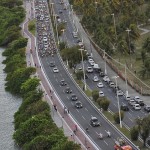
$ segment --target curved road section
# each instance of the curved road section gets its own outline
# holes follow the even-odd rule
[[[84,131],[88,127],[90,132],[86,133],[88,137],[92,140],[96,147],[98,147],[94,149],[104,150],[108,150],[113,149],[115,140],[119,137],[124,137],[126,140],[132,147],[135,150],[138,148],[128,139],[103,116],[95,107],[89,99],[82,91],[79,87],[75,82],[72,77],[67,70],[61,59],[61,58],[58,53],[52,55],[51,51],[55,50],[56,45],[55,43],[51,43],[51,41],[54,41],[53,31],[50,18],[48,23],[44,16],[44,18],[42,19],[37,19],[38,26],[37,33],[37,45],[35,48],[34,45],[35,43],[31,46],[32,50],[36,49],[40,57],[40,61],[47,77],[61,101],[69,110],[70,115],[74,118],[78,124]],[[72,91],[78,98],[82,103],[84,108],[78,109],[75,106],[75,102],[74,102],[70,100],[71,94],[66,94],[65,92],[66,86],[61,86],[60,84],[60,80],[63,80],[61,79],[65,80]],[[48,14],[47,2],[43,0],[43,1],[37,0],[35,4],[35,8],[37,13],[40,9],[40,13],[35,14],[36,18],[40,17],[44,14]],[[52,49],[46,49],[46,53],[40,50],[45,50],[45,46],[43,49],[43,47],[39,49],[39,45],[43,39],[41,39],[41,35],[38,34],[42,32],[42,36],[43,36],[43,26],[45,26],[49,28],[45,28],[47,35],[45,33],[45,35],[48,39],[48,44],[50,44],[50,46],[53,46]],[[92,116],[97,117],[101,125],[100,127],[92,127],[90,124],[90,120]],[[55,62],[55,67],[56,65],[60,73],[55,73],[53,69],[54,68],[49,65],[51,61]],[[35,42],[34,37],[30,35],[27,30],[27,25],[26,23],[25,31],[31,38],[31,42]],[[98,134],[102,133],[104,136],[103,140],[98,139]],[[36,63],[38,60],[36,56],[34,50],[33,55],[33,57]],[[111,136],[109,139],[107,136],[107,131],[111,131]],[[37,64],[34,65],[37,66]]]

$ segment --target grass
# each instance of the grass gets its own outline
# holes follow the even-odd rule
[[[35,36],[35,21],[37,20],[34,19],[30,21],[29,20],[28,27],[29,31]]]

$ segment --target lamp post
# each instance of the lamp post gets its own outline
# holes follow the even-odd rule
[[[121,129],[122,127],[121,114],[120,107],[118,94],[118,90],[117,85],[118,87],[117,82],[117,78],[120,76],[116,76],[112,77],[115,79],[116,84],[116,88],[117,92],[116,90],[117,94],[117,100],[119,113],[120,126]]]
[[[126,89],[126,96],[128,96],[128,91],[127,78],[126,67],[126,63],[125,66],[125,77]]]
[[[97,15],[97,3],[99,2],[95,1],[95,5],[96,13]]]
[[[131,30],[127,28],[126,30],[128,34],[128,44],[130,56],[130,63],[132,69],[131,55],[131,51],[130,42],[130,32]]]
[[[81,51],[82,63],[83,72],[84,80],[84,89],[87,90],[86,84],[85,73],[84,65],[83,56],[83,51],[82,53],[83,49],[78,49]]]
[[[106,64],[106,53],[104,49],[103,53],[104,51],[104,60],[105,62],[104,66],[105,64],[104,68],[106,68],[104,70],[106,71],[104,72],[106,76],[107,75],[107,71]]]
[[[117,35],[116,26],[115,17],[114,13],[110,15],[114,16],[113,17],[114,26],[115,32],[115,37],[117,43]]]
[[[55,13],[55,20],[54,21],[56,29],[56,33],[58,45],[59,45],[59,38],[58,31],[57,20],[56,16],[57,16]]]

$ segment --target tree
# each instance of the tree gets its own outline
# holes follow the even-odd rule
[[[141,119],[141,117],[139,120],[139,117],[136,121],[138,128],[139,133],[143,141],[143,145],[145,148],[146,144],[146,141],[149,136],[150,130],[149,132],[150,128],[149,130],[150,122],[150,116],[148,116],[146,117]]]
[[[92,97],[95,102],[99,97],[99,91],[97,90],[93,90],[92,93]]]
[[[76,74],[77,79],[80,80],[83,78],[83,71],[77,71]]]
[[[120,123],[119,112],[117,112],[116,113],[115,112],[113,116],[115,123],[119,124]],[[124,116],[124,112],[122,111],[120,112],[121,114],[121,120],[123,120]]]
[[[109,106],[110,102],[105,96],[99,103],[100,107],[103,108],[104,111],[107,111]]]
[[[131,128],[130,131],[131,140],[133,141],[137,141],[138,139],[139,133],[138,128],[139,127],[135,126]]]
[[[34,77],[35,78],[30,78],[23,83],[22,82],[21,88],[21,92],[24,96],[24,94],[30,92],[28,91],[32,91],[36,89],[39,84],[40,79],[39,81],[39,79]]]
[[[34,73],[35,73],[36,69],[35,71],[35,68],[31,67],[27,68],[20,68],[13,72],[14,73],[8,74],[6,79],[7,81],[6,86],[6,90],[8,90],[14,94],[21,94],[21,87],[24,82],[29,79],[30,75]]]

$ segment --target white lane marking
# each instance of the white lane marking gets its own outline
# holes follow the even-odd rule
[[[56,77],[54,74],[54,79]]]
[[[73,105],[74,105],[72,101],[71,103]]]
[[[108,145],[108,144],[104,139],[105,144]]]
[[[83,116],[81,117],[85,120],[86,120]]]
[[[60,73],[61,78],[62,76],[62,74]]]
[[[85,108],[86,111],[89,111],[87,110],[89,109]]]
[[[131,110],[130,108],[131,112],[133,112],[132,108]]]
[[[99,133],[95,131],[97,135]]]
[[[79,112],[78,108],[77,110],[76,108],[77,112]]]
[[[57,78],[56,77],[56,82],[58,82]]]
[[[129,112],[127,113],[131,116],[133,115]]]
[[[145,114],[145,112],[141,110],[139,111]]]
[[[69,99],[68,95],[67,98],[68,99]]]
[[[132,119],[128,117],[131,122],[133,122],[133,120]]]

